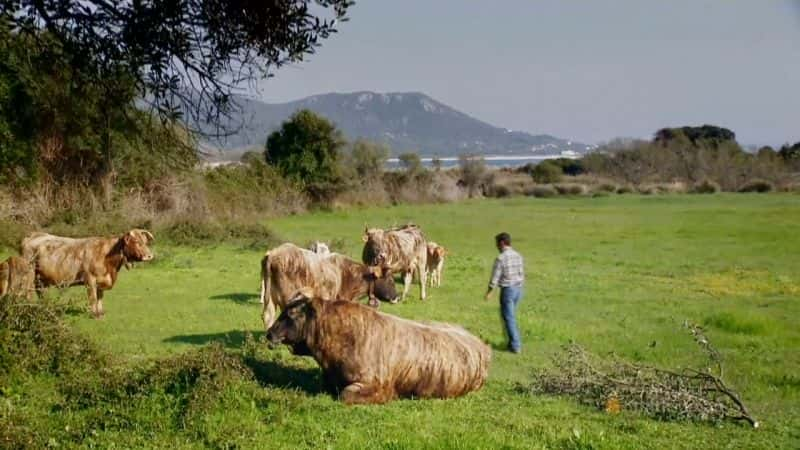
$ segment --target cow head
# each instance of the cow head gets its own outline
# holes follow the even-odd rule
[[[398,296],[395,287],[394,277],[391,271],[387,267],[374,266],[376,267],[368,266],[366,271],[365,278],[370,284],[368,293],[371,306],[377,306],[376,298],[385,301],[394,301]]]
[[[153,242],[154,238],[152,234],[149,231],[141,229],[133,229],[124,234],[121,239],[123,243],[123,253],[126,259],[130,261],[149,261],[153,259],[153,254],[148,245]]]
[[[375,228],[365,228],[365,233],[362,238],[365,243],[362,253],[362,261],[366,264],[372,266],[378,266],[385,260],[387,256],[384,243],[385,235],[384,230]]]
[[[305,343],[306,328],[310,320],[314,317],[316,313],[311,299],[302,294],[298,293],[290,302],[282,312],[275,322],[267,331],[267,338],[272,345],[285,344],[291,346],[294,354],[308,354],[308,350]]]

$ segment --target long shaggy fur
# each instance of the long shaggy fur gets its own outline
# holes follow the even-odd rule
[[[262,281],[261,286],[262,317],[266,328],[270,327],[275,320],[277,309],[283,309],[290,300],[299,293],[307,296],[323,298],[329,300],[339,300],[354,301],[370,294],[370,283],[367,279],[371,274],[371,269],[366,266],[338,253],[319,254],[299,247],[291,243],[287,243],[268,251],[261,262]],[[375,281],[375,293],[380,299],[389,300],[395,298],[393,282],[390,274],[377,273],[383,277]]]
[[[362,253],[363,262],[374,265],[380,263],[385,265],[393,271],[403,274],[404,286],[401,301],[408,295],[414,272],[416,272],[420,283],[420,297],[423,301],[426,297],[427,242],[422,231],[417,225],[410,224],[403,227],[385,230],[376,228],[366,228],[363,238],[365,243]]]
[[[29,299],[31,298],[34,291],[34,272],[32,266],[22,257],[12,256],[0,264],[0,297],[6,295],[12,295]]]
[[[95,317],[103,316],[103,291],[111,289],[115,283],[122,265],[128,262],[152,260],[153,255],[148,246],[153,240],[153,235],[146,230],[134,229],[120,236],[114,237],[93,237],[77,239],[36,232],[23,239],[21,249],[23,258],[32,262],[35,270],[35,282],[38,290],[51,286],[61,286],[86,285],[88,293],[90,308]]]
[[[323,377],[328,388],[340,393],[341,399],[347,403],[383,403],[399,397],[444,398],[456,397],[481,388],[485,382],[491,357],[491,348],[460,326],[444,323],[424,323],[412,321],[381,313],[359,304],[338,301],[332,302],[304,298],[291,303],[267,334],[271,342],[289,344],[296,354],[313,356],[323,370]]]

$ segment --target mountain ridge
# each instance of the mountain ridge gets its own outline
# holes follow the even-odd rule
[[[461,154],[485,154],[508,155],[512,154],[551,155],[566,152],[584,153],[591,150],[591,146],[546,134],[533,134],[494,126],[440,102],[421,92],[401,92],[379,93],[368,90],[344,93],[327,93],[314,95],[286,103],[269,103],[241,96],[234,99],[240,110],[227,124],[242,124],[236,132],[224,139],[207,141],[205,145],[223,150],[262,147],[269,133],[275,130],[298,109],[309,109],[331,120],[350,139],[364,138],[385,143],[392,149],[393,155],[407,151],[415,151],[425,156],[457,156]]]

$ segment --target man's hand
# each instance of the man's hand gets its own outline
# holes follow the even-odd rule
[[[492,293],[492,290],[490,289],[486,292],[485,297],[485,301],[489,301]]]

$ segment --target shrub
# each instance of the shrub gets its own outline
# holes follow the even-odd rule
[[[556,196],[557,194],[556,190],[552,186],[548,185],[538,185],[526,190],[525,194],[528,196],[533,196],[537,198],[548,198]]]
[[[618,188],[617,189],[617,194],[627,194],[634,193],[635,189],[630,185],[623,185]]]
[[[585,194],[587,190],[585,186],[581,184],[576,184],[571,183],[567,184],[557,184],[553,186],[560,195],[581,195]]]
[[[640,185],[636,187],[638,192],[639,193],[643,195],[652,195],[658,193],[658,191],[655,186],[651,185]]]
[[[609,197],[610,195],[610,193],[605,191],[597,191],[592,194],[592,197],[595,198]]]
[[[737,191],[744,193],[749,192],[764,193],[771,192],[775,189],[774,185],[770,182],[765,180],[756,179],[747,182],[740,187]]]
[[[618,188],[616,184],[610,183],[602,183],[602,184],[595,186],[594,190],[595,192],[599,192],[612,193],[617,192]]]
[[[563,173],[561,168],[557,165],[547,160],[545,160],[535,166],[530,174],[536,182],[540,184],[556,183],[561,180]]]
[[[692,193],[701,194],[711,194],[720,192],[720,188],[719,184],[711,180],[706,179],[694,185],[691,191]]]

